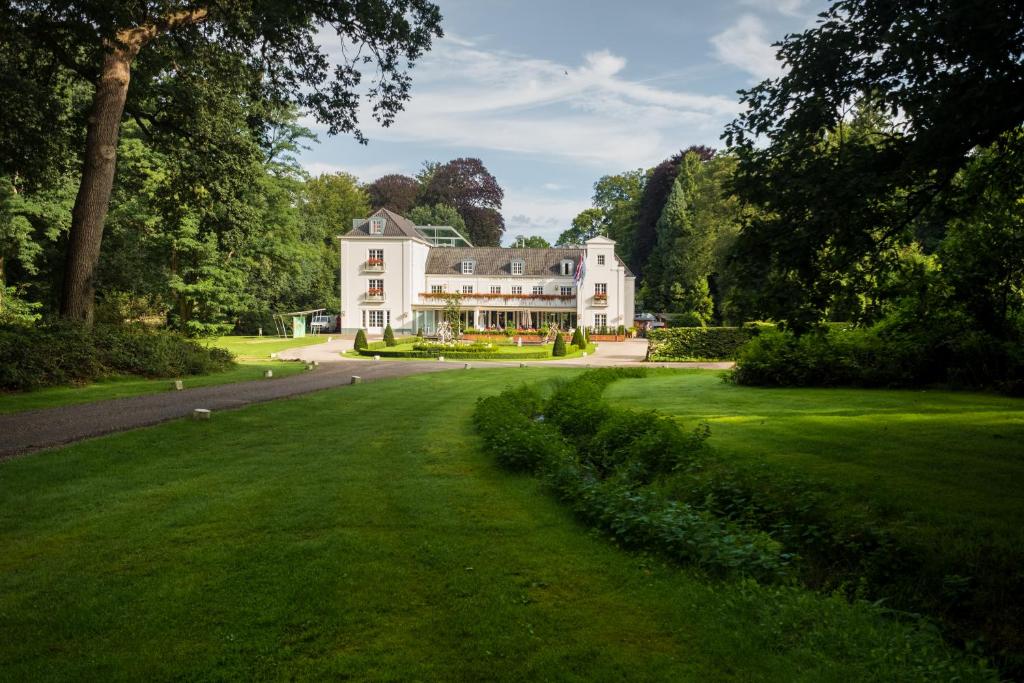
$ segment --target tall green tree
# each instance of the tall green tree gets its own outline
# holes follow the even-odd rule
[[[64,317],[92,321],[95,275],[113,185],[121,124],[127,114],[151,128],[175,129],[185,137],[192,133],[191,119],[173,114],[196,106],[187,89],[174,88],[174,81],[186,74],[213,84],[244,88],[250,103],[294,103],[327,125],[330,134],[351,133],[362,140],[356,116],[363,96],[359,88],[366,62],[375,62],[376,75],[365,94],[382,124],[389,125],[409,95],[410,79],[406,71],[441,33],[439,8],[426,0],[370,0],[366,2],[291,2],[285,12],[278,3],[184,3],[171,0],[136,1],[88,0],[61,3],[19,0],[0,12],[0,33],[18,49],[4,52],[5,90],[31,92],[45,105],[47,88],[55,93],[58,79],[73,77],[91,86],[93,91],[82,157],[84,161],[70,231],[61,308]],[[334,31],[342,41],[364,49],[328,53],[318,39],[325,31]],[[266,121],[253,106],[248,126],[259,129]],[[22,120],[6,120],[5,125],[21,128]],[[159,98],[160,91],[174,94],[177,99]],[[28,119],[30,134],[38,124]],[[1,139],[17,139],[20,131]]]
[[[513,247],[522,248],[547,249],[551,247],[551,244],[543,237],[535,235],[528,236],[522,235],[517,235],[512,245]]]
[[[556,246],[580,245],[598,235],[607,236],[607,229],[604,212],[598,208],[588,208],[578,214],[572,221],[571,227],[560,234],[556,242]]]
[[[828,315],[829,308],[858,270],[873,273],[884,267],[886,256],[915,239],[920,221],[947,192],[976,149],[991,146],[1024,121],[1024,4],[1011,0],[901,0],[894,2],[843,0],[832,5],[813,28],[784,38],[777,54],[788,66],[785,74],[741,93],[746,111],[728,126],[724,137],[740,158],[734,186],[741,199],[761,209],[744,225],[735,254],[743,279],[752,284],[762,314],[782,319],[798,330],[810,328]],[[854,113],[854,126],[864,125],[864,131],[848,131]]]
[[[603,176],[594,184],[593,205],[602,212],[603,234],[616,242],[616,251],[627,265],[635,266],[634,251],[634,242],[639,216],[640,203],[643,196],[648,173],[641,168],[619,174]]]

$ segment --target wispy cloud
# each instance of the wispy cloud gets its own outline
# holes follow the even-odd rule
[[[803,17],[806,12],[805,8],[808,4],[808,0],[741,0],[741,4],[747,6],[761,10],[777,12],[784,15],[794,17]]]
[[[748,14],[741,16],[736,22],[710,39],[716,56],[722,62],[735,66],[760,80],[777,77],[784,73],[783,64],[775,59],[776,48],[771,45],[773,41],[763,21],[755,16]]]
[[[738,105],[732,97],[693,93],[661,87],[625,76],[627,60],[606,50],[586,53],[578,64],[566,64],[499,50],[484,49],[465,39],[444,40],[417,66],[413,95],[405,111],[390,129],[368,123],[365,132],[372,140],[425,143],[438,146],[496,150],[615,169],[647,165],[686,143],[716,141],[723,123],[737,113]],[[360,119],[371,122],[369,114]]]

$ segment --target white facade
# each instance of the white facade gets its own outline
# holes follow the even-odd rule
[[[379,334],[390,323],[396,334],[411,334],[421,329],[430,334],[441,320],[447,294],[459,292],[463,321],[468,328],[492,329],[510,326],[526,329],[557,322],[564,330],[580,324],[589,328],[631,326],[634,319],[634,277],[614,253],[614,241],[604,237],[593,238],[580,247],[545,249],[486,248],[433,246],[409,221],[384,209],[340,238],[340,264],[341,330],[348,333],[363,328],[371,334]],[[382,223],[369,229],[367,224],[377,216]]]

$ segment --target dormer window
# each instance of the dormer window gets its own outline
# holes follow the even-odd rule
[[[464,275],[472,275],[474,272],[475,262],[471,260],[465,260],[461,262],[461,273]]]
[[[386,219],[382,217],[374,217],[369,219],[369,234],[374,235],[383,235]]]
[[[569,276],[573,275],[574,266],[574,262],[571,260],[563,260],[560,265],[560,274],[564,276]]]
[[[523,275],[525,268],[525,262],[521,260],[513,260],[511,263],[511,275]]]

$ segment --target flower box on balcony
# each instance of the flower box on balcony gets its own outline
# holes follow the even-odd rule
[[[364,270],[371,272],[384,272],[385,266],[383,259],[372,258],[374,259],[368,259],[364,264]]]
[[[593,297],[593,306],[599,307],[603,307],[608,305],[607,297],[607,293],[596,293]]]
[[[384,290],[381,288],[372,288],[367,290],[365,297],[366,301],[384,301]]]

